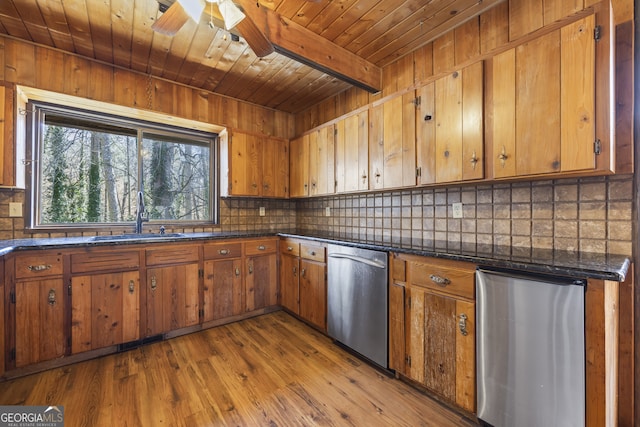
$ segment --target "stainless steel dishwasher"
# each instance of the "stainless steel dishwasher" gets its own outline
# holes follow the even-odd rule
[[[477,302],[477,416],[483,422],[496,427],[585,426],[585,311],[584,306],[585,282],[546,276],[526,276],[512,272],[479,270],[476,279]]]
[[[327,296],[327,327],[329,336],[386,369],[388,365],[388,323],[387,319],[388,305],[387,273],[388,257],[386,252],[329,244],[327,266],[328,279]]]

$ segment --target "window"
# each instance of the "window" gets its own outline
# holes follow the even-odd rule
[[[135,222],[137,193],[142,190],[149,218],[165,224],[215,223],[217,211],[214,174],[216,146],[216,135],[208,133],[79,110],[35,102],[29,105],[32,146],[27,158],[31,159],[28,181],[30,189],[30,227],[35,228],[52,228],[69,227],[96,228],[111,225],[131,225]]]

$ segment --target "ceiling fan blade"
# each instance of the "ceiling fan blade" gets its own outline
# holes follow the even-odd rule
[[[179,2],[176,1],[155,21],[151,28],[155,31],[167,35],[172,36],[176,34],[188,20],[189,16],[182,7]]]
[[[274,52],[274,47],[264,34],[250,17],[247,16],[234,27],[239,30],[249,46],[258,57],[264,57]]]

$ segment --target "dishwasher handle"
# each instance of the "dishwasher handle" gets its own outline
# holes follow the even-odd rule
[[[374,260],[353,255],[341,253],[330,253],[327,257],[333,258],[346,259],[366,264],[370,266],[382,269],[386,268],[385,264],[379,261]]]

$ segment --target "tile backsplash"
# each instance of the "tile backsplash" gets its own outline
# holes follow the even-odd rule
[[[296,222],[298,231],[310,233],[321,231],[337,238],[357,238],[371,242],[410,245],[413,240],[422,239],[422,243],[430,242],[434,249],[459,248],[477,244],[511,245],[516,247],[553,249],[631,255],[632,243],[633,175],[618,176],[474,185],[451,186],[444,188],[428,188],[327,197],[297,201]],[[463,217],[459,219],[453,217],[452,203],[463,203]],[[326,207],[330,207],[330,216],[326,216]]]
[[[206,231],[289,232],[294,231],[310,233],[319,232],[338,238],[357,238],[371,242],[410,245],[412,241],[418,239],[439,249],[468,247],[477,244],[510,245],[525,248],[541,248],[632,255],[632,244],[633,175],[474,185],[461,185],[344,195],[295,200],[225,198],[220,201],[220,226],[191,229],[181,229],[176,231]],[[24,190],[2,189],[0,193],[0,239],[53,236],[47,233],[36,235],[23,233],[23,219],[8,217],[8,202],[24,202]],[[452,203],[463,203],[463,215],[461,219],[453,218]],[[265,216],[259,216],[260,207],[265,207]],[[330,208],[330,216],[326,216],[326,207]]]

